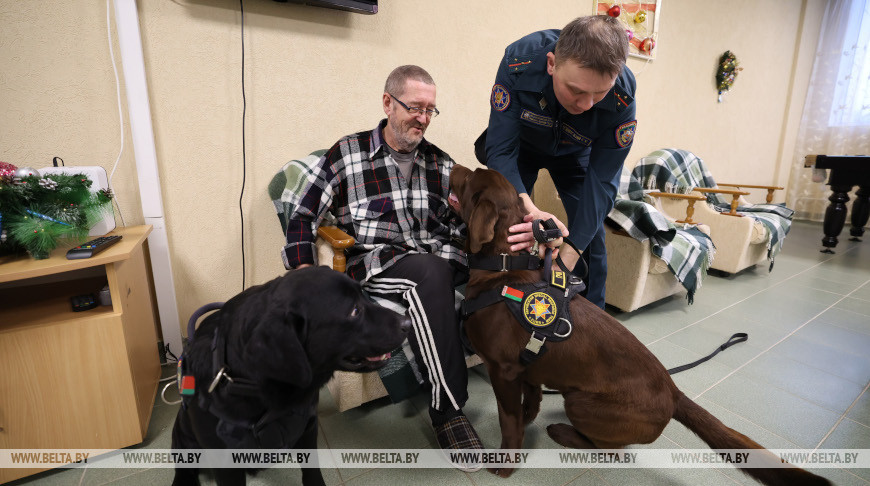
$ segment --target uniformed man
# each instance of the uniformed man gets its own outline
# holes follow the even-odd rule
[[[505,175],[518,191],[528,212],[524,223],[511,228],[510,242],[514,251],[532,248],[531,223],[533,219],[550,219],[552,215],[538,209],[529,196],[541,167],[549,170],[566,211],[570,239],[583,253],[589,269],[587,299],[603,308],[606,273],[606,257],[603,222],[613,205],[623,163],[631,147],[636,126],[634,96],[636,84],[633,74],[625,64],[629,46],[626,32],[616,19],[608,16],[578,17],[561,30],[545,30],[530,34],[509,45],[499,66],[490,99],[491,111],[488,128],[475,144],[476,155],[481,162]],[[561,230],[566,233],[565,225],[556,220]]]

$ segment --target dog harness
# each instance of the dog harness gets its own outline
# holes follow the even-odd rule
[[[247,449],[259,448],[276,449],[285,448],[294,445],[305,429],[310,418],[316,414],[316,400],[311,400],[303,407],[297,405],[288,409],[269,409],[264,405],[265,411],[256,419],[237,417],[228,413],[217,405],[218,397],[231,401],[235,397],[261,397],[259,384],[249,379],[231,376],[231,371],[226,362],[226,337],[216,328],[211,346],[214,377],[210,383],[206,395],[198,398],[201,408],[219,419],[216,432],[228,448]],[[183,354],[178,361],[177,381],[182,399],[182,407],[186,408],[195,396],[195,377],[190,373]],[[188,346],[192,343],[195,330],[195,323],[201,316],[210,311],[220,309],[224,302],[207,304],[195,311],[188,322]]]
[[[463,301],[461,309],[464,320],[478,310],[500,302],[505,302],[517,321],[532,336],[518,358],[526,367],[546,352],[545,342],[559,342],[568,338],[573,330],[569,309],[571,299],[586,288],[581,278],[566,268],[561,259],[557,259],[557,263],[563,270],[552,270],[552,250],[548,248],[544,260],[540,260],[537,255],[503,255],[484,257],[469,255],[469,268],[497,271],[524,269],[534,270],[543,267],[545,277],[543,281],[504,287],[483,292],[473,299]],[[533,222],[533,231],[536,241],[545,243],[561,237],[561,233],[552,219],[542,223],[540,219]],[[539,230],[539,224],[544,227],[544,231]]]

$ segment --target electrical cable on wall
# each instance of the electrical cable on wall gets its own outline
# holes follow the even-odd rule
[[[242,167],[243,171],[242,186],[239,201],[239,206],[241,225],[241,242],[242,264],[242,290],[246,288],[245,281],[246,273],[245,256],[244,219],[243,202],[246,180],[246,151],[245,128],[246,108],[245,85],[245,60],[244,37],[244,0],[240,0],[241,24],[241,45],[242,49],[241,66],[241,80],[243,105],[242,120]]]
[[[108,182],[108,188],[112,191],[114,204],[117,206],[118,214],[121,220],[121,226],[126,227],[126,225],[120,205],[117,193],[114,189],[112,181],[125,146],[123,115],[121,101],[120,84],[113,49],[113,45],[111,32],[110,11],[110,0],[106,0],[107,12],[107,26],[108,42],[114,75],[115,76],[117,100],[119,117],[119,125],[121,140],[119,152],[109,177]]]

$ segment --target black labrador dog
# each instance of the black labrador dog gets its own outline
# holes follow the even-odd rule
[[[390,351],[401,345],[410,328],[410,319],[368,301],[363,295],[359,284],[343,274],[324,267],[310,267],[292,271],[267,283],[247,289],[224,304],[222,308],[204,319],[185,353],[181,367],[183,375],[195,377],[194,394],[187,395],[177,415],[172,434],[172,450],[183,453],[185,449],[317,449],[317,406],[319,390],[337,370],[360,372],[376,370],[384,365]],[[244,485],[246,469],[228,468],[216,472],[215,479],[218,485]],[[174,485],[198,485],[198,469],[181,467],[175,470]],[[324,485],[320,469],[305,466],[302,470],[303,485]]]

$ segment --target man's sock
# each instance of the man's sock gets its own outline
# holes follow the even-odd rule
[[[464,414],[461,410],[455,410],[451,408],[443,411],[439,411],[431,407],[429,409],[429,413],[432,424],[435,427],[442,425],[453,418],[459,416]]]

